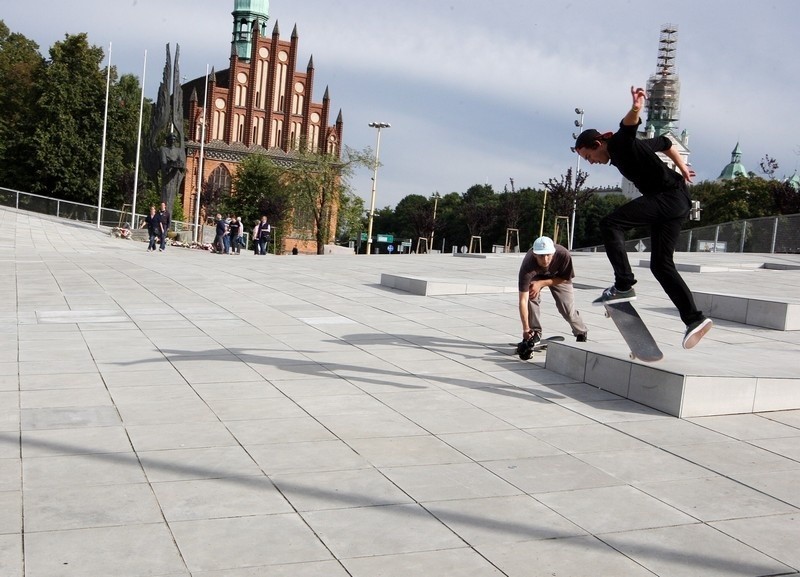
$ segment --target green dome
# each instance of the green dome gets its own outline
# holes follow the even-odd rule
[[[268,17],[269,11],[269,0],[235,0],[234,5],[234,12],[241,12],[261,14]]]

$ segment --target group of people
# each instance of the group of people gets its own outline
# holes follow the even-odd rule
[[[651,138],[638,138],[638,128],[641,123],[640,114],[647,96],[644,89],[631,87],[632,105],[621,121],[618,131],[601,133],[595,129],[586,129],[576,138],[575,151],[590,164],[610,164],[635,185],[641,195],[618,208],[602,219],[600,224],[607,256],[614,272],[614,283],[593,301],[594,306],[632,301],[637,298],[633,286],[636,280],[629,263],[624,241],[626,231],[639,226],[650,226],[651,249],[650,270],[678,311],[686,327],[682,344],[685,349],[693,348],[714,325],[697,307],[691,292],[677,270],[673,257],[682,225],[688,216],[692,204],[687,185],[695,175],[666,136],[662,135]],[[519,313],[523,331],[523,341],[541,341],[542,329],[539,308],[541,288],[548,287],[555,301],[557,310],[568,323],[577,341],[587,341],[587,329],[574,305],[572,282],[574,275],[570,253],[547,237],[539,237],[523,260],[519,272]],[[677,171],[672,169],[658,157],[660,151],[674,164]]]
[[[158,211],[154,205],[149,208],[149,213],[142,222],[140,228],[147,228],[149,235],[148,252],[155,252],[158,243],[158,251],[163,253],[166,249],[167,234],[171,224],[171,215],[166,206],[166,203],[162,202]]]
[[[240,217],[232,213],[228,217],[224,217],[218,212],[215,219],[216,232],[213,247],[215,253],[222,254],[240,254],[242,246],[245,246],[244,235],[244,228]]]
[[[244,226],[240,216],[232,214],[225,218],[219,213],[215,217],[216,234],[213,246],[215,251],[220,254],[241,254],[241,249],[247,245],[244,239]],[[267,216],[262,216],[260,220],[256,222],[252,234],[254,255],[267,255],[267,249],[271,236],[272,231]]]

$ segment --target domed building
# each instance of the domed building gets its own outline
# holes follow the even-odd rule
[[[738,177],[738,176],[749,177],[749,173],[741,162],[742,154],[738,141],[731,154],[731,160],[722,170],[717,180],[732,180]]]

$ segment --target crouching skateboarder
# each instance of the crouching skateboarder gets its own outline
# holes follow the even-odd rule
[[[578,342],[585,342],[587,338],[587,329],[574,305],[574,297],[572,279],[574,275],[571,256],[568,250],[562,246],[554,244],[550,237],[542,236],[534,241],[532,249],[528,251],[521,264],[518,277],[519,303],[519,312],[523,333],[523,342],[527,342],[532,347],[541,341],[542,329],[540,309],[541,290],[548,287],[555,301],[557,310],[570,326],[573,334]]]

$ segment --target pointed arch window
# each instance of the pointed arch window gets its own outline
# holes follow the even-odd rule
[[[230,197],[232,180],[230,172],[225,165],[220,165],[210,174],[206,185],[212,190],[219,190],[221,195]]]

